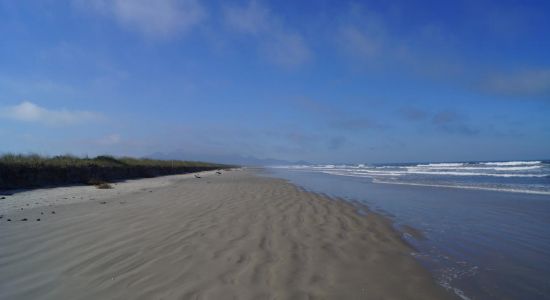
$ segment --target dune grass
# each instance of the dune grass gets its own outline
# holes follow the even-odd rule
[[[118,157],[103,155],[92,158],[67,155],[49,157],[32,154],[27,155],[17,154],[5,154],[0,156],[0,189],[7,189],[28,188],[44,186],[75,184],[92,184],[100,187],[107,188],[108,182],[117,180],[196,172],[210,170],[231,168],[232,166],[202,162],[171,160],[157,160],[144,158]]]
[[[61,167],[88,166],[92,165],[101,166],[166,166],[173,167],[190,166],[194,167],[201,166],[213,167],[211,166],[227,167],[227,165],[216,164],[204,162],[172,160],[157,160],[145,158],[140,158],[124,157],[116,158],[112,156],[103,155],[92,158],[84,157],[79,157],[71,155],[63,155],[48,157],[35,154],[30,154],[26,155],[22,154],[5,154],[0,156],[0,164],[7,164],[5,165],[15,164],[31,166],[57,166]]]

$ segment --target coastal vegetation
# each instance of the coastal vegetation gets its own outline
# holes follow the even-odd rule
[[[143,178],[167,175],[188,173],[229,168],[234,166],[203,162],[172,160],[157,160],[145,158],[117,157],[103,155],[92,158],[69,155],[64,155],[48,157],[34,154],[25,155],[19,154],[5,154],[0,156],[0,189],[8,189],[27,188],[73,184],[88,184],[95,185],[101,188],[108,188],[108,182],[112,181],[136,178]]]

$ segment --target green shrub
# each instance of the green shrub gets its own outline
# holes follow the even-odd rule
[[[229,168],[233,166],[201,162],[170,160],[156,160],[144,158],[116,157],[104,155],[93,158],[85,157],[81,158],[71,155],[62,155],[51,157],[47,157],[34,154],[23,155],[19,154],[5,154],[0,156],[0,189],[25,188],[43,186],[75,184],[92,184],[97,186],[108,181],[159,176],[164,175],[177,174]]]

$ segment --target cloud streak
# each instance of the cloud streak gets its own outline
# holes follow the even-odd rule
[[[255,1],[251,1],[245,7],[231,6],[225,7],[224,12],[225,21],[227,25],[237,32],[256,35],[271,29],[272,24],[270,13],[268,9],[260,5]]]
[[[288,30],[282,25],[282,21],[270,12],[268,8],[262,6],[255,1],[250,1],[246,6],[226,6],[224,9],[224,17],[225,25],[233,31],[251,36],[258,40],[259,44],[259,50],[266,59],[272,63],[287,68],[292,68],[306,63],[312,58],[312,53],[303,37],[299,33]]]
[[[479,134],[480,130],[473,128],[466,123],[464,117],[455,111],[449,110],[444,110],[446,111],[441,111],[433,115],[432,120],[432,124],[439,130],[449,133],[453,134],[470,135],[474,135]]]
[[[382,49],[382,42],[371,33],[362,30],[356,26],[346,26],[339,29],[341,30],[339,32],[341,42],[346,51],[355,56],[365,59],[371,59],[377,56]]]
[[[0,118],[30,123],[40,123],[50,125],[67,125],[76,124],[99,120],[101,118],[99,114],[93,112],[85,111],[68,110],[64,109],[54,110],[41,107],[31,102],[25,101],[17,105],[12,106],[0,107]]]
[[[531,70],[510,74],[494,74],[487,77],[480,83],[483,90],[501,95],[512,96],[542,96],[546,95],[550,101],[550,69],[542,69],[540,70]]]
[[[363,117],[359,118],[347,117],[339,117],[330,122],[330,126],[335,129],[348,132],[349,131],[353,132],[358,131],[369,130],[373,129],[380,130],[385,127],[370,119]]]
[[[429,115],[426,111],[413,107],[407,107],[401,108],[398,110],[398,114],[406,120],[411,121],[418,121],[425,120]]]
[[[437,130],[451,134],[470,135],[475,135],[481,132],[479,129],[473,127],[467,123],[467,118],[463,115],[453,110],[444,110],[433,113],[415,107],[410,106],[399,109],[397,112],[398,116],[407,121],[411,122],[428,124]]]
[[[189,31],[198,24],[206,17],[206,13],[203,7],[195,0],[158,0],[154,1],[144,0],[134,0],[130,1],[122,0],[96,0],[88,1],[80,0],[76,3],[81,8],[110,17],[122,26],[130,30],[138,32],[149,38],[166,38],[171,37],[178,33],[184,33]]]

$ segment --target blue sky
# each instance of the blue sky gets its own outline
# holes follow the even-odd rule
[[[548,159],[550,155],[550,4],[546,1],[297,1],[248,1],[138,0],[0,1],[0,152],[31,152],[50,155],[69,153],[80,155],[110,154],[143,156],[155,153],[166,153],[194,159],[236,155],[318,162],[354,163],[385,162],[531,159]]]

